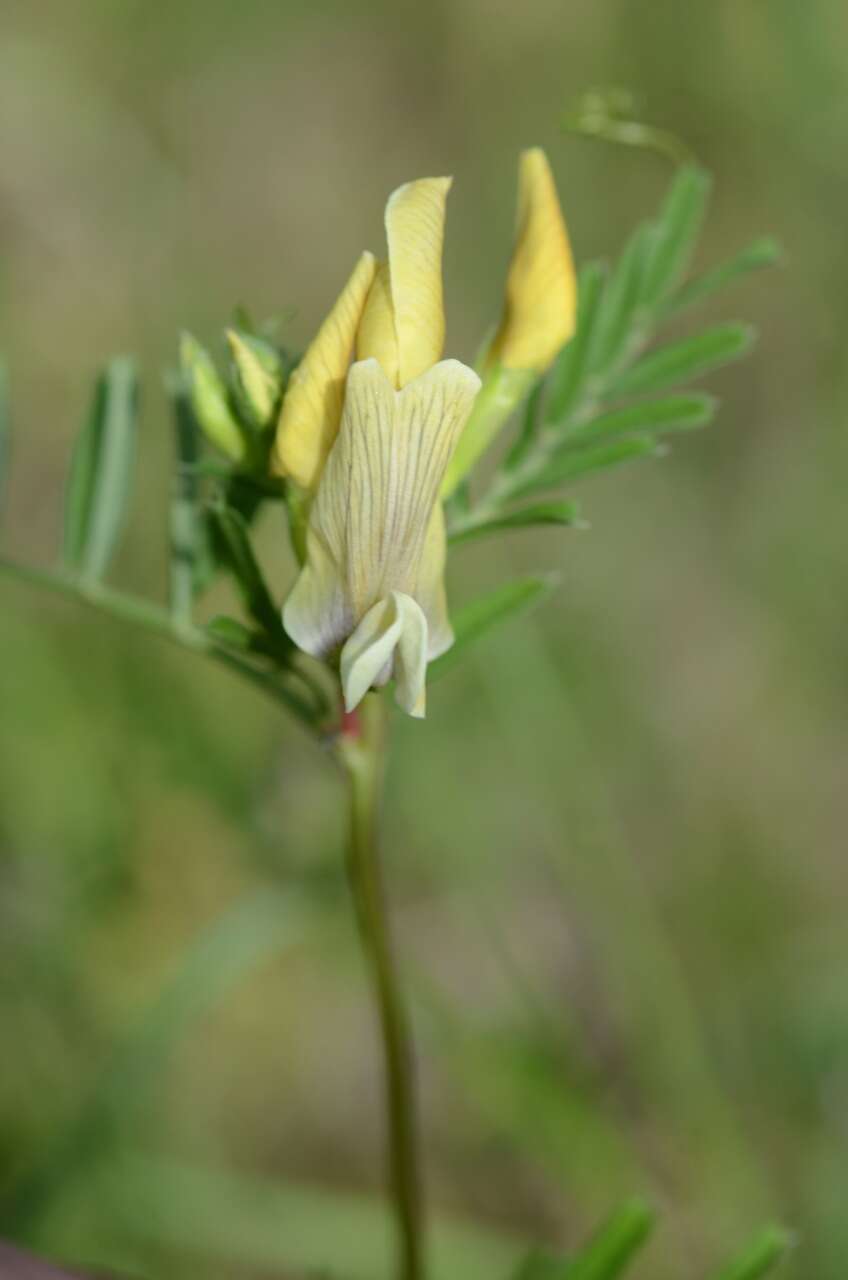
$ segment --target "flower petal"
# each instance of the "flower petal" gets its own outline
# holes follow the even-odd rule
[[[344,289],[291,377],[282,405],[272,457],[273,469],[279,474],[292,477],[303,489],[314,490],[338,430],[342,412],[344,381],[352,357],[357,329],[376,268],[376,262],[372,254],[366,252],[360,258]]]
[[[570,245],[552,173],[544,151],[539,147],[522,152],[519,169],[519,191],[517,235],[506,285],[504,314],[489,354],[509,369],[526,369],[544,373],[574,330],[576,307],[576,281]]]
[[[396,703],[408,714],[416,718],[423,718],[426,710],[426,672],[429,650],[427,621],[419,604],[410,596],[395,591],[395,598],[401,623],[401,632],[395,653],[394,670]]]
[[[385,684],[393,673],[396,681],[396,700],[405,712],[419,718],[424,717],[426,701],[425,684],[427,660],[427,622],[421,609],[414,599],[404,593],[393,591],[368,611],[342,649],[340,661],[340,671],[346,711],[353,711],[371,687]]]
[[[415,593],[415,597],[421,606],[428,624],[428,660],[434,660],[453,645],[454,635],[449,619],[444,576],[447,553],[447,540],[443,505],[439,501],[434,508],[424,541]]]
[[[401,186],[388,199],[385,217],[389,256],[390,279],[398,350],[398,380],[401,388],[439,361],[443,349],[445,328],[442,281],[442,253],[446,198],[452,179],[445,177],[417,180]]]
[[[377,359],[390,383],[395,387],[399,386],[398,365],[398,346],[391,290],[389,267],[387,263],[379,263],[368,297],[359,326],[356,343],[356,360],[360,361],[372,358]]]
[[[402,622],[394,593],[375,604],[365,615],[342,649],[340,660],[340,673],[346,711],[352,712],[372,686],[385,684],[391,674],[394,652],[402,633]]]
[[[455,360],[441,362],[399,392],[392,388],[376,359],[353,364],[348,377],[342,423],[310,512],[306,564],[286,604],[283,617],[287,632],[304,651],[325,657],[342,644],[372,607],[394,590],[417,598],[420,584],[424,609],[433,619],[439,644],[451,643],[439,586],[443,564],[439,527],[431,533],[440,484],[454,446],[468,416],[480,383],[476,374]]]

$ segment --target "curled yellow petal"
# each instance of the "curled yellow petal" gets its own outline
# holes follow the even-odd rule
[[[291,378],[282,404],[272,456],[275,473],[291,477],[303,488],[311,491],[316,488],[320,474],[337,434],[341,419],[345,377],[353,354],[356,333],[377,265],[372,254],[365,252],[360,258],[349,280]]]
[[[520,161],[517,233],[506,285],[504,313],[489,355],[507,368],[545,372],[558,352],[573,334],[576,310],[576,281],[570,245],[553,177],[546,155],[540,147],[522,152]]]
[[[353,711],[371,687],[384,685],[394,674],[396,700],[406,713],[421,719],[425,715],[426,697],[425,683],[428,657],[428,625],[422,609],[412,597],[397,591],[393,591],[368,611],[342,649],[340,660],[340,674],[346,710]]]
[[[446,200],[452,179],[446,177],[421,179],[401,186],[388,199],[385,218],[388,246],[391,293],[398,353],[398,385],[402,387],[438,362],[443,351],[445,328],[442,281],[442,254]]]
[[[361,361],[371,358],[377,359],[390,383],[395,387],[399,386],[398,349],[389,266],[382,261],[377,268],[360,323],[356,341],[356,360]]]

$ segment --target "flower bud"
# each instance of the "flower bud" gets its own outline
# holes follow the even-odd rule
[[[233,329],[228,329],[226,336],[233,364],[233,371],[240,404],[243,404],[247,416],[260,431],[266,429],[272,422],[282,386],[282,363],[278,352],[268,343],[247,333]]]
[[[217,371],[210,355],[191,334],[183,332],[180,343],[180,364],[187,381],[191,405],[198,424],[211,443],[235,463],[243,462],[248,450],[244,432],[230,406],[226,386]]]

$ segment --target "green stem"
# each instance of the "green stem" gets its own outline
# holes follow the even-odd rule
[[[385,764],[386,744],[385,704],[379,694],[369,694],[356,714],[346,718],[337,751],[350,783],[350,826],[347,869],[363,947],[371,973],[382,1039],[386,1096],[389,1176],[397,1220],[400,1280],[423,1280],[423,1223],[411,1038],[399,986],[378,852],[379,810]]]
[[[0,556],[0,572],[27,584],[58,592],[120,620],[131,623],[158,634],[180,646],[201,654],[223,665],[279,702],[310,728],[314,728],[324,709],[321,703],[322,694],[302,671],[291,672],[308,685],[309,699],[284,683],[278,673],[262,670],[221,646],[204,630],[177,618],[156,604],[110,588],[99,582],[92,582],[62,571],[44,570],[22,565]]]

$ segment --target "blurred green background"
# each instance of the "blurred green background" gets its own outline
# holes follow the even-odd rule
[[[385,195],[408,177],[453,172],[445,266],[450,354],[467,360],[496,312],[511,238],[516,152],[532,142],[549,148],[579,259],[616,253],[633,224],[658,204],[670,173],[660,158],[561,135],[558,118],[585,88],[621,83],[639,94],[646,117],[683,135],[717,180],[700,261],[713,263],[765,231],[782,239],[787,262],[715,302],[715,317],[753,319],[763,334],[754,358],[710,381],[726,402],[717,426],[656,462],[621,469],[580,489],[591,532],[527,534],[458,551],[451,570],[454,600],[527,569],[559,568],[564,584],[552,603],[488,640],[433,693],[427,723],[397,722],[385,842],[396,925],[413,1000],[427,1138],[427,1177],[444,1275],[500,1276],[523,1238],[572,1245],[623,1195],[642,1193],[663,1209],[663,1226],[635,1276],[698,1276],[767,1216],[798,1229],[797,1276],[841,1279],[848,1259],[848,881],[845,874],[848,551],[843,333],[848,311],[848,12],[841,0],[430,0],[426,3],[197,0],[3,0],[0,51],[0,343],[12,370],[16,439],[3,549],[36,564],[54,558],[69,450],[102,359],[129,350],[142,362],[145,414],[132,521],[114,578],[157,597],[164,593],[170,429],[161,379],[182,325],[213,343],[235,303],[286,316],[283,338],[307,341],[363,246],[380,250]],[[384,1251],[378,1061],[371,1014],[341,878],[341,787],[319,747],[228,675],[61,601],[3,580],[0,602],[0,1231],[59,1255],[169,1278],[299,1276],[324,1266],[366,1280]],[[260,541],[281,594],[292,572],[282,530],[272,517]]]

